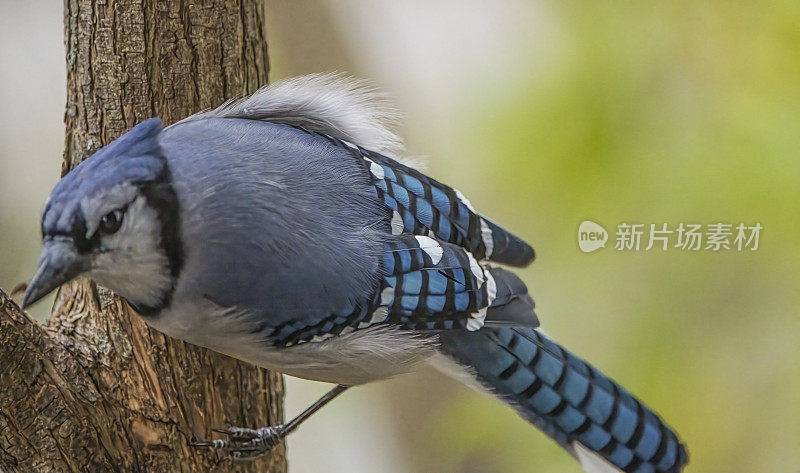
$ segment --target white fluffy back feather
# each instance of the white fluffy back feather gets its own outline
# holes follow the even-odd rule
[[[326,73],[294,77],[263,87],[250,96],[226,102],[218,108],[201,112],[186,118],[180,122],[210,118],[241,118],[289,124],[334,137],[389,156],[398,157],[404,149],[402,139],[390,129],[399,122],[400,115],[390,102],[387,95],[377,90],[367,81],[353,78],[339,73]]]

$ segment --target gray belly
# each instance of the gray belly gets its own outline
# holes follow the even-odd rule
[[[412,371],[436,352],[436,339],[385,325],[378,325],[317,341],[306,342],[280,349],[259,333],[253,333],[247,321],[251,319],[228,309],[223,309],[206,300],[190,300],[173,300],[172,306],[153,317],[144,318],[150,326],[168,335],[274,371],[301,378],[325,382],[349,385],[357,385],[387,378]]]
[[[258,365],[300,378],[347,385],[357,385],[388,378],[412,371],[436,352],[436,343],[433,339],[389,326],[375,326],[319,341],[302,343],[291,347],[278,349],[273,347],[266,350],[257,350],[253,353],[242,353],[241,358]]]

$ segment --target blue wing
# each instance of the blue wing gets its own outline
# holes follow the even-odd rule
[[[471,254],[460,246],[441,242],[426,236],[403,234],[386,243],[382,261],[384,279],[379,308],[385,308],[386,314],[385,322],[416,330],[450,329],[462,326],[474,331],[487,323],[510,323],[515,325],[536,326],[538,322],[533,312],[533,301],[528,295],[526,286],[513,274],[501,269],[481,266]]]
[[[385,243],[381,263],[382,277],[375,286],[370,298],[354,302],[349,308],[321,318],[303,317],[287,320],[271,332],[275,345],[287,346],[337,335],[380,324],[395,325],[409,330],[424,331],[460,328],[476,330],[485,325],[494,326],[507,325],[537,327],[539,322],[533,311],[534,304],[527,292],[526,286],[513,274],[500,268],[491,268],[480,265],[472,255],[460,246],[442,242],[426,236],[403,234],[391,238]]]
[[[403,232],[418,235],[433,235],[439,240],[463,247],[479,260],[485,259],[513,266],[525,266],[531,263],[535,256],[533,248],[516,236],[475,212],[468,200],[456,190],[390,158],[361,148],[353,148],[364,159],[379,198],[395,213],[392,224],[396,234]]]

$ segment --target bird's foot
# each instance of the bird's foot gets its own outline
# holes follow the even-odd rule
[[[214,429],[214,431],[227,435],[227,439],[222,439],[192,442],[191,445],[197,448],[206,448],[227,451],[232,460],[246,460],[255,458],[266,453],[278,445],[285,436],[284,428],[280,425],[253,429],[238,427],[231,427],[227,429]]]

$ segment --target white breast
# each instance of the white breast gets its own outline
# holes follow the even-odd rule
[[[347,385],[357,385],[388,378],[412,371],[422,362],[435,353],[435,341],[394,327],[384,326],[374,326],[316,342],[308,342],[281,349],[259,350],[242,355],[255,364],[301,378]]]
[[[285,348],[277,348],[262,334],[252,333],[253,317],[247,317],[233,309],[221,308],[206,299],[183,297],[176,293],[171,305],[155,317],[145,319],[153,328],[175,338],[199,345],[256,365],[292,376],[318,381],[349,385],[356,385],[387,378],[411,371],[436,352],[434,339],[393,327],[377,325],[321,340],[302,343]]]

